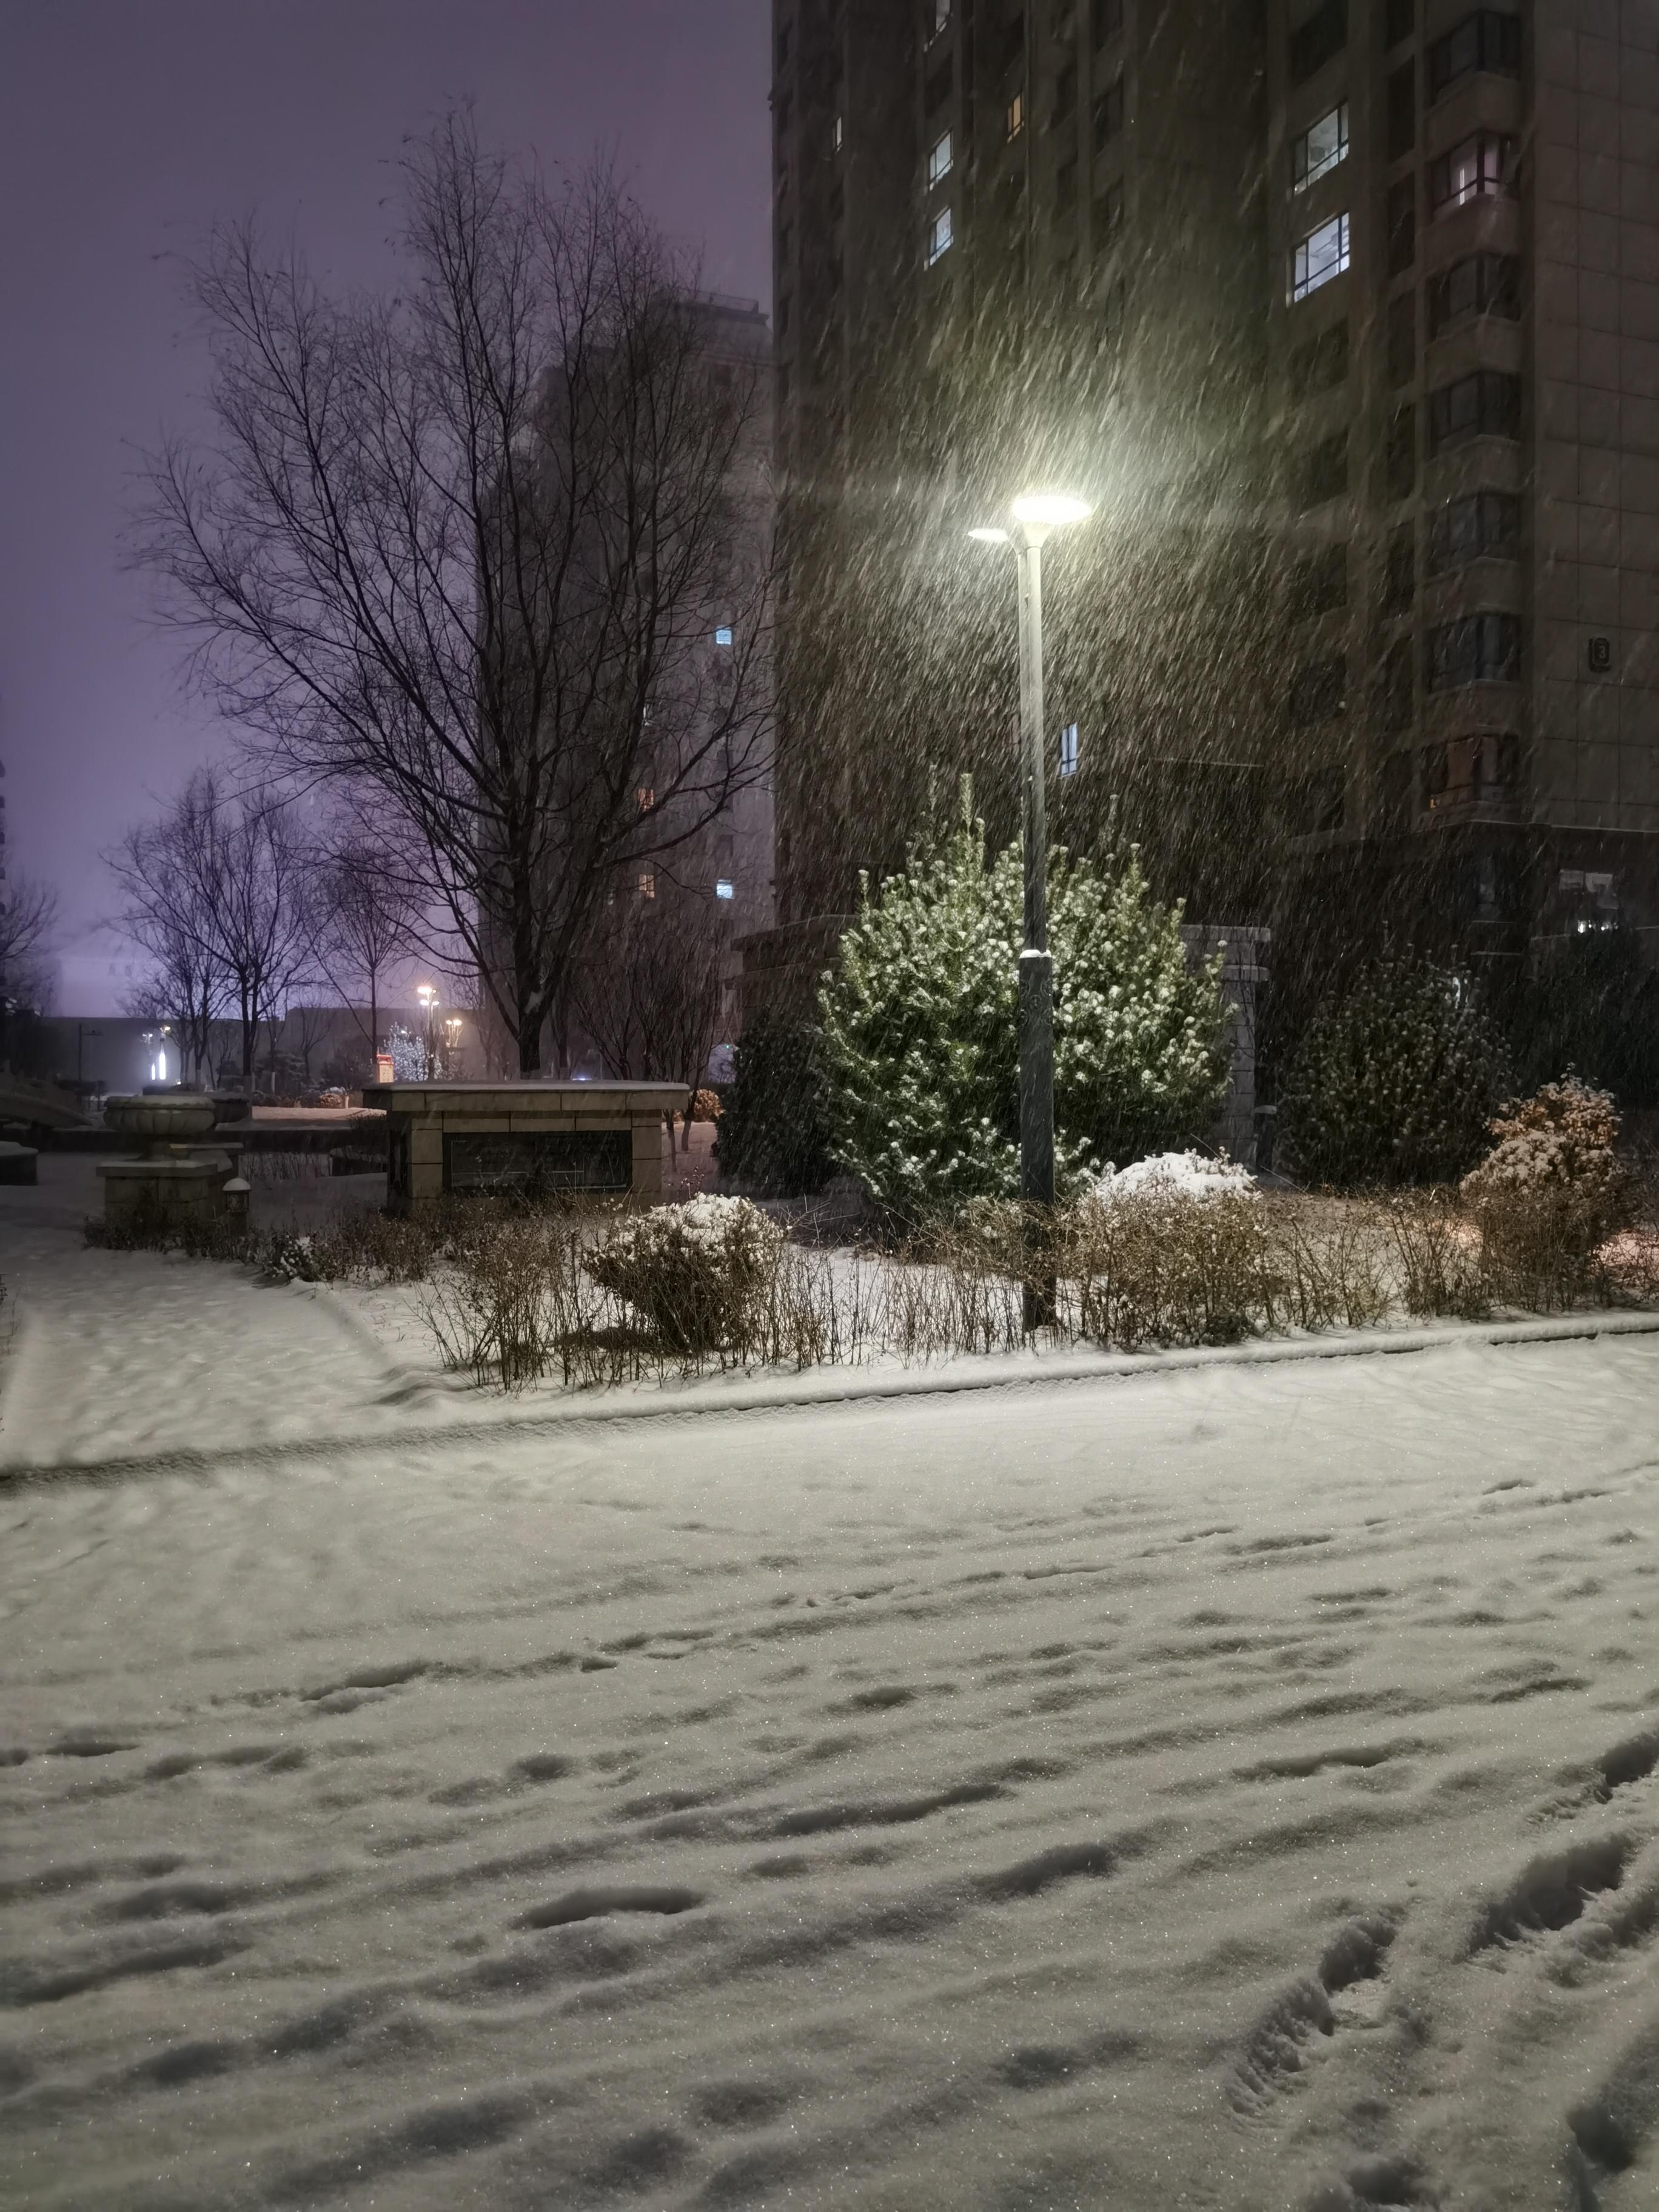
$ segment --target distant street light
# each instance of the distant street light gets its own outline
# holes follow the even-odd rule
[[[434,1017],[438,1000],[438,993],[434,986],[423,984],[417,988],[416,995],[423,1010],[424,1020],[424,1037],[425,1073],[428,1080],[435,1080],[435,1066],[434,1030]]]
[[[453,1080],[463,1025],[461,1017],[453,1014],[445,1019],[443,1025],[445,1044],[444,1076],[447,1080]]]
[[[1052,1208],[1054,1193],[1053,961],[1047,946],[1046,880],[1047,855],[1042,548],[1054,531],[1086,520],[1093,511],[1088,502],[1064,493],[1033,492],[1017,498],[1011,507],[1014,528],[984,527],[968,533],[975,542],[1013,546],[1018,563],[1022,821],[1024,874],[1024,942],[1018,969],[1019,1084],[1021,1196],[1028,1205]],[[1054,1321],[1054,1288],[1052,1275],[1039,1283],[1028,1279],[1024,1294],[1024,1322],[1028,1331]]]

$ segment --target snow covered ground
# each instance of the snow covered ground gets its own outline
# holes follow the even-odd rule
[[[1575,2207],[1626,2212],[1659,2202],[1658,1334],[1492,1346],[1473,1337],[1413,1356],[1206,1367],[870,1404],[697,1413],[706,1398],[653,1395],[656,1418],[560,1422],[428,1383],[349,1303],[184,1262],[80,1250],[72,1191],[0,1194],[0,1270],[27,1309],[0,1425],[11,1463],[58,1470],[0,1490],[0,2203],[51,2208],[874,2206],[879,2212]]]

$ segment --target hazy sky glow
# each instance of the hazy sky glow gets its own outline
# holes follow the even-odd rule
[[[0,733],[13,864],[58,882],[64,902],[64,944],[84,940],[111,901],[98,853],[222,740],[177,684],[175,644],[147,629],[148,586],[120,568],[117,544],[137,453],[165,423],[189,427],[205,371],[173,256],[193,252],[215,217],[254,211],[297,232],[314,267],[346,283],[378,281],[386,270],[392,171],[402,136],[457,99],[472,98],[485,142],[575,162],[608,145],[658,219],[702,250],[708,286],[766,299],[769,292],[767,0],[18,0],[0,9]]]

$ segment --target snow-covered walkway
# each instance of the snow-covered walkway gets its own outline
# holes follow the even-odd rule
[[[158,1294],[149,1363],[162,1379],[189,1353],[189,1299],[255,1377],[291,1363],[283,1453],[240,1449],[234,1407],[199,1470],[0,1487],[0,2202],[40,2208],[872,2207],[885,2212],[1048,2212],[1048,2208],[1638,2207],[1659,2192],[1658,1337],[1649,1335],[1178,1374],[833,1408],[446,1436],[406,1400],[381,1407],[384,1438],[307,1449],[307,1360],[379,1356],[326,1307],[179,1267],[179,1316]],[[36,1310],[72,1257],[41,1218],[0,1254]],[[90,1436],[107,1391],[140,1388],[110,1347],[75,1417]],[[296,1348],[286,1316],[304,1309],[321,1332]]]

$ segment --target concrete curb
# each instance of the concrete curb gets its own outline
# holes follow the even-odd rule
[[[395,1401],[417,1396],[457,1407],[457,1417],[272,1443],[176,1450],[104,1460],[6,1464],[0,1443],[0,1487],[45,1480],[105,1480],[149,1474],[206,1473],[228,1461],[275,1465],[301,1459],[347,1457],[392,1449],[412,1453],[436,1446],[641,1425],[872,1405],[897,1401],[1115,1382],[1148,1381],[1199,1370],[1260,1367],[1488,1346],[1528,1346],[1659,1334],[1659,1311],[1614,1311],[1487,1323],[1445,1323],[1419,1328],[1379,1327],[1321,1336],[1134,1354],[998,1355],[929,1370],[810,1370],[797,1376],[720,1384],[663,1385],[656,1396],[616,1401],[584,1395],[531,1407],[512,1399],[494,1401],[497,1410],[481,1418],[475,1387],[405,1369]]]

